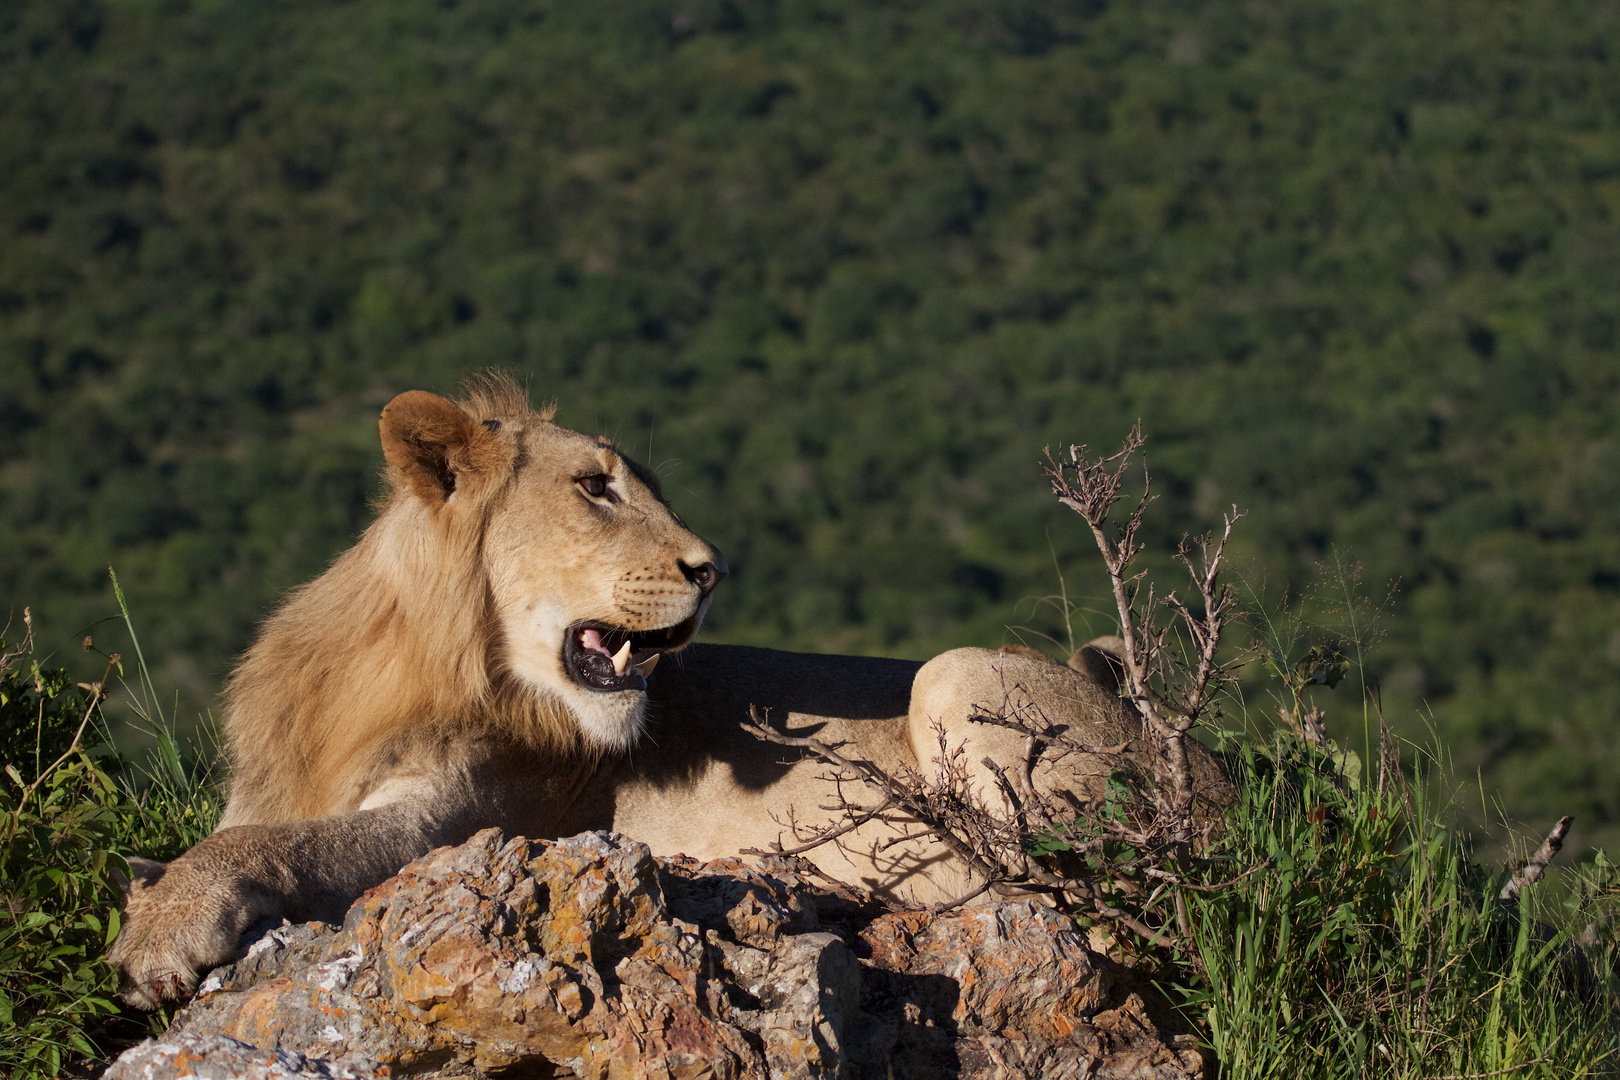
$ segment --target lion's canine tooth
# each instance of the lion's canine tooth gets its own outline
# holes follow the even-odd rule
[[[645,677],[651,673],[661,657],[661,653],[655,653],[637,665],[637,670]]]
[[[631,648],[630,642],[626,640],[618,652],[612,657],[615,674],[623,674],[628,667]]]

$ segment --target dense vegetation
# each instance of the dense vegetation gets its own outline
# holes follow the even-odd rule
[[[114,1002],[117,978],[103,956],[121,926],[119,877],[127,872],[127,854],[170,859],[204,837],[217,821],[218,801],[206,768],[184,763],[138,657],[129,664],[130,685],[124,684],[121,656],[96,651],[101,680],[75,684],[64,669],[41,663],[26,620],[0,635],[0,794],[0,1075],[19,1080],[87,1074],[83,1067],[154,1031],[160,1031],[167,1017],[145,1017]],[[132,689],[137,718],[147,722],[158,744],[142,766],[131,766],[112,750],[100,708],[113,688]]]
[[[998,643],[1011,623],[1053,632],[1054,558],[1082,597],[1098,585],[1035,466],[1042,444],[1081,439],[1108,446],[1140,415],[1161,489],[1159,551],[1233,501],[1249,510],[1240,557],[1276,604],[1288,587],[1313,619],[1340,617],[1311,598],[1316,565],[1342,555],[1376,596],[1400,583],[1370,660],[1389,717],[1411,733],[1431,717],[1465,777],[1478,771],[1512,816],[1537,825],[1573,812],[1580,844],[1620,837],[1620,362],[1620,69],[1620,30],[1613,5],[1551,2],[1136,3],[562,0],[8,0],[0,5],[0,605],[32,605],[51,645],[112,610],[105,567],[116,564],[144,621],[159,684],[184,686],[195,715],[267,606],[353,540],[376,488],[375,413],[397,389],[453,390],[463,373],[490,364],[516,370],[575,427],[606,431],[661,470],[678,509],[733,560],[711,622],[717,638],[794,647],[922,655],[956,643]]]

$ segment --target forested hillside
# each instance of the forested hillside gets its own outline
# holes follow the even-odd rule
[[[1099,589],[1079,523],[1053,502],[1036,464],[1045,443],[1113,445],[1140,416],[1158,483],[1155,552],[1242,506],[1238,561],[1275,602],[1319,588],[1322,562],[1355,565],[1375,602],[1398,582],[1369,662],[1393,722],[1420,737],[1429,712],[1466,778],[1478,771],[1512,816],[1538,824],[1571,811],[1582,842],[1620,841],[1620,12],[1614,4],[1507,0],[1223,3],[510,0],[5,0],[0,23],[0,608],[32,606],[48,640],[75,646],[82,626],[114,610],[106,567],[117,567],[160,679],[203,709],[255,623],[285,590],[316,573],[364,527],[377,486],[376,412],[399,389],[454,390],[463,374],[492,365],[515,371],[573,427],[607,433],[660,471],[676,508],[729,555],[735,572],[715,599],[711,639],[913,656],[1058,625],[1031,597]],[[1348,733],[1360,712],[1341,688],[1334,723]],[[1320,597],[1305,613],[1342,622]]]

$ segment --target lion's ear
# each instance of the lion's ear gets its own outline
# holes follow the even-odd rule
[[[156,884],[165,874],[167,868],[164,864],[131,855],[125,859],[130,872],[127,876],[117,868],[113,868],[114,879],[126,897],[135,886],[148,887]]]
[[[401,472],[419,498],[436,506],[496,467],[504,459],[497,437],[486,427],[479,424],[459,406],[446,399],[424,391],[409,391],[396,396],[383,410],[378,424],[386,460]]]
[[[1124,650],[1124,640],[1117,636],[1109,635],[1096,638],[1073,653],[1067,662],[1067,666],[1089,676],[1104,688],[1117,693],[1125,683]]]

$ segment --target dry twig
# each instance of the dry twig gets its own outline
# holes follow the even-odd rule
[[[1521,890],[1539,881],[1544,874],[1547,866],[1559,852],[1573,821],[1572,816],[1566,815],[1557,821],[1542,843],[1528,861],[1516,871],[1498,895],[1502,901],[1515,901]]]
[[[1107,569],[1121,627],[1125,697],[1138,709],[1154,742],[1155,800],[1168,828],[1178,843],[1192,844],[1197,831],[1192,812],[1195,794],[1186,747],[1188,732],[1206,716],[1214,691],[1231,676],[1218,659],[1219,642],[1234,599],[1230,587],[1220,582],[1221,563],[1234,526],[1242,516],[1235,508],[1223,518],[1222,533],[1182,543],[1177,556],[1193,580],[1202,610],[1196,613],[1173,592],[1162,598],[1131,565],[1143,549],[1138,536],[1144,512],[1152,499],[1149,473],[1143,465],[1143,494],[1122,523],[1109,534],[1110,513],[1123,497],[1126,472],[1144,443],[1139,423],[1132,428],[1121,452],[1095,461],[1087,458],[1085,446],[1070,446],[1067,463],[1047,452],[1045,470],[1060,501],[1085,519]],[[1173,624],[1158,618],[1161,607],[1174,613],[1195,655],[1191,665],[1180,664],[1168,646]]]

